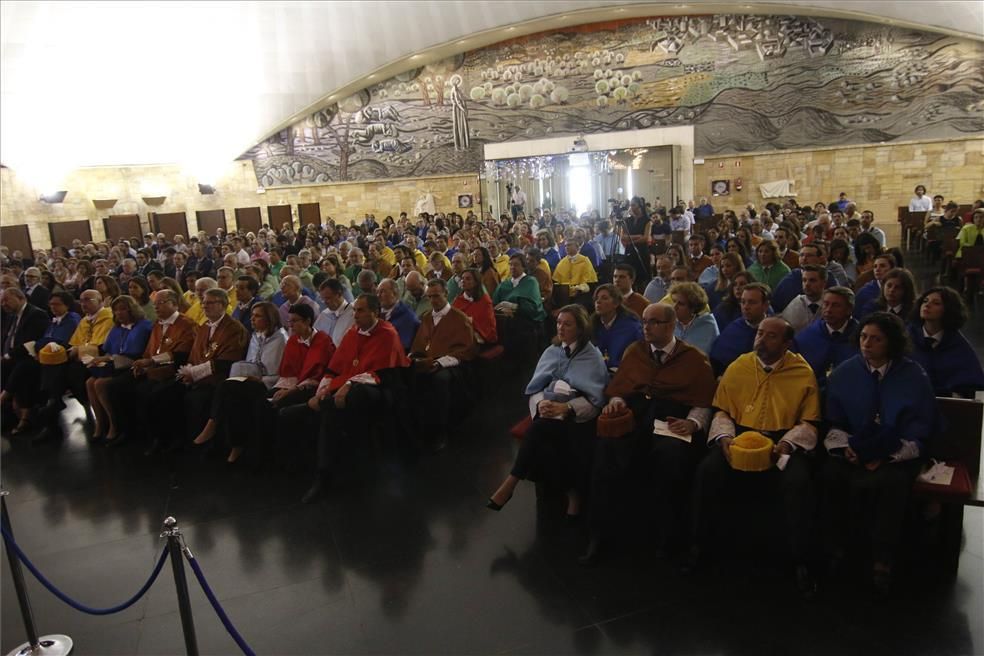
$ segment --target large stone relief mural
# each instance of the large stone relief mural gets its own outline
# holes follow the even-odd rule
[[[649,19],[590,25],[538,34],[467,53],[403,73],[323,109],[250,149],[243,157],[253,160],[260,185],[267,186],[408,177],[480,171],[483,143],[652,127],[695,124],[697,155],[949,137],[984,131],[984,59],[980,42],[856,21],[796,17],[716,15]]]

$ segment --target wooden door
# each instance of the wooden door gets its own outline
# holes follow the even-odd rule
[[[302,227],[310,224],[317,225],[321,225],[320,204],[318,203],[302,203],[298,205],[299,225]]]
[[[286,224],[293,228],[293,219],[290,205],[280,205],[276,206],[268,206],[268,217],[271,228],[279,232],[284,224]]]
[[[173,241],[173,237],[178,234],[182,235],[187,242],[189,236],[187,220],[185,212],[177,212],[173,213],[152,213],[152,226],[154,233],[164,233],[168,241]]]
[[[132,240],[136,238],[138,244],[142,244],[140,219],[138,214],[121,214],[103,218],[103,222],[106,239],[116,242],[120,239]]]
[[[239,233],[244,234],[251,232],[255,233],[262,228],[261,207],[250,207],[248,208],[236,208],[235,212],[236,228]]]
[[[85,243],[92,241],[91,226],[88,220],[79,220],[49,223],[48,226],[52,246],[59,246],[71,248],[73,240],[77,239]]]
[[[33,249],[29,229],[27,224],[17,224],[13,225],[4,225],[0,226],[0,243],[8,248],[8,255],[11,256],[16,251],[21,251],[22,257],[33,261]]]
[[[215,209],[217,210],[196,211],[196,218],[199,231],[204,231],[208,237],[216,235],[216,231],[220,228],[224,231],[226,230],[225,214],[223,209]]]

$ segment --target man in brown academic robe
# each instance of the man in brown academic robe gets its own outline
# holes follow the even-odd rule
[[[167,396],[167,389],[178,384],[175,379],[177,368],[186,363],[194,341],[196,324],[178,311],[178,298],[175,292],[165,289],[154,293],[154,306],[158,317],[142,357],[134,362],[130,371],[111,380],[108,391],[114,408],[121,408],[122,433],[109,444],[117,446],[127,441],[138,431],[150,435],[152,442],[148,453],[159,451],[163,438],[173,435],[180,418],[180,408],[170,408],[160,405],[158,400]]]
[[[632,412],[635,428],[631,435],[620,438],[599,438],[592,475],[592,493],[588,514],[591,542],[581,562],[588,565],[597,562],[602,539],[610,528],[612,518],[623,501],[620,493],[629,472],[639,466],[644,480],[652,480],[655,486],[655,512],[664,548],[678,552],[686,546],[681,542],[687,534],[688,498],[693,472],[703,446],[703,439],[693,437],[708,429],[716,383],[708,358],[699,350],[674,338],[675,312],[672,305],[650,304],[643,312],[644,339],[630,345],[624,353],[620,367],[605,391],[610,400],[602,412],[603,417],[615,415],[627,409]],[[659,422],[659,429],[672,435],[654,434],[654,422]]]
[[[206,323],[198,327],[187,366],[178,369],[178,378],[187,388],[184,397],[187,435],[192,436],[198,435],[208,418],[213,396],[219,384],[228,377],[232,364],[245,356],[248,339],[248,335],[243,325],[225,312],[228,305],[228,297],[226,291],[216,288],[206,291],[203,301]]]
[[[426,294],[432,308],[424,313],[410,351],[410,357],[414,364],[415,374],[414,390],[416,398],[414,405],[420,441],[434,450],[443,449],[446,444],[448,423],[453,412],[452,391],[465,387],[466,370],[462,367],[476,357],[477,346],[472,326],[466,314],[448,304],[446,283],[439,278],[427,282]]]

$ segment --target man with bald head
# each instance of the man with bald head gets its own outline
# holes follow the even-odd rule
[[[299,277],[292,274],[284,275],[281,281],[281,291],[285,300],[279,307],[279,312],[282,326],[289,326],[289,310],[292,305],[299,304],[304,304],[310,306],[315,316],[320,315],[321,308],[315,301],[302,294],[302,284]]]
[[[588,551],[581,559],[582,565],[594,564],[599,558],[601,541],[611,530],[611,522],[631,492],[625,487],[629,475],[636,472],[655,483],[655,510],[662,548],[676,552],[685,546],[689,516],[688,498],[694,469],[702,450],[693,435],[702,435],[710,424],[711,408],[716,382],[707,357],[698,349],[675,338],[676,314],[672,304],[649,304],[643,312],[643,339],[633,343],[625,350],[620,366],[605,391],[610,400],[602,412],[602,417],[613,417],[628,410],[633,414],[635,430],[626,439],[598,439],[594,458],[588,519],[591,535]],[[658,424],[663,434],[653,433]]]
[[[461,292],[461,276],[468,266],[467,259],[463,253],[455,252],[451,257],[451,277],[447,280],[448,300],[453,303],[455,299]]]
[[[400,300],[398,286],[392,278],[385,278],[378,284],[376,293],[379,299],[380,307],[379,318],[390,323],[397,331],[405,351],[408,353],[420,324],[420,319],[414,311],[407,304]]]
[[[431,309],[431,305],[425,293],[426,280],[423,275],[416,271],[411,271],[406,275],[405,282],[406,289],[402,296],[401,300],[411,308],[419,319],[425,312]]]
[[[790,351],[795,331],[784,319],[774,317],[761,320],[756,330],[753,351],[739,356],[728,367],[720,380],[713,402],[715,412],[708,435],[710,451],[698,467],[694,487],[694,549],[691,560],[693,566],[713,544],[727,544],[726,536],[717,534],[724,517],[741,517],[757,511],[775,512],[769,501],[780,498],[792,560],[796,567],[797,588],[807,597],[815,594],[815,586],[808,565],[814,557],[813,538],[814,489],[807,454],[815,448],[820,414],[818,386],[810,365],[799,355]],[[774,464],[770,470],[754,475],[755,482],[769,484],[752,488],[749,474],[732,469],[731,447],[735,437],[747,431],[757,432],[773,442],[772,457]],[[734,500],[738,507],[725,509]]]

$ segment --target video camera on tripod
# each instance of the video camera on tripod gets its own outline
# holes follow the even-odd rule
[[[608,202],[610,206],[610,213],[609,218],[616,220],[623,220],[623,215],[629,208],[630,204],[630,200],[621,200],[609,197]]]

